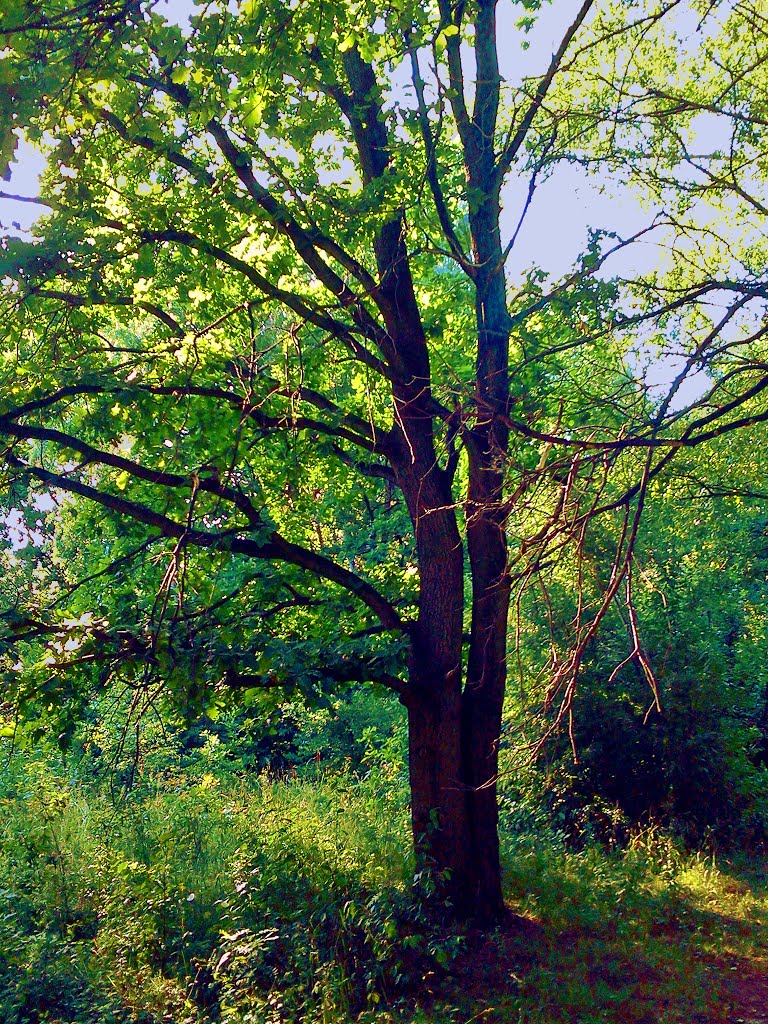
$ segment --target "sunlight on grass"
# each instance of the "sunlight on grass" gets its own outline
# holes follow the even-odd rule
[[[7,763],[2,784],[3,823],[0,885],[7,908],[0,919],[0,1009],[7,1024],[45,1021],[138,1024],[271,1021],[467,1024],[476,1021],[523,1024],[589,1024],[600,1021],[643,1024],[717,1020],[716,1008],[730,1005],[734,978],[762,966],[768,956],[768,906],[764,878],[711,858],[687,855],[658,829],[637,834],[623,854],[594,848],[570,852],[557,835],[508,834],[505,853],[508,899],[517,917],[489,938],[428,924],[421,901],[429,894],[412,894],[407,849],[407,805],[391,771],[316,773],[311,779],[217,776],[208,771],[156,778],[115,805],[102,788],[65,782],[52,764],[18,758]]]

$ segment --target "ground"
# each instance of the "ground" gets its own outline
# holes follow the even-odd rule
[[[584,935],[562,934],[554,941],[540,924],[524,918],[514,918],[509,927],[484,940],[477,940],[460,956],[452,972],[455,996],[476,1006],[474,1019],[489,1024],[506,1024],[518,1018],[509,1015],[513,1004],[524,1007],[522,1020],[585,1024],[600,1020],[634,1024],[662,1024],[667,1021],[694,1024],[768,1024],[768,960],[760,964],[738,957],[697,956],[692,950],[695,977],[678,978],[654,967],[640,955],[633,960],[612,956],[587,967],[581,1007],[569,989],[556,966],[559,960],[566,974],[569,958],[586,953]],[[539,998],[540,1007],[529,1006],[534,986]],[[677,979],[683,990],[672,996],[669,988]],[[551,985],[545,985],[545,974],[550,974]],[[549,1014],[539,1018],[537,1011]]]
[[[725,1001],[722,1009],[724,1016],[714,1016],[712,1020],[726,1021],[730,1024],[768,1024],[768,961],[758,968],[750,962],[734,958],[735,959],[712,963],[712,970],[719,972],[724,981]]]
[[[512,915],[493,935],[467,934],[466,946],[445,979],[434,979],[435,1020],[498,1024],[768,1024],[768,891],[765,878],[744,878],[724,864],[725,870],[700,863],[654,882],[653,874],[645,874],[636,886],[599,868],[598,862],[583,861],[571,875],[563,867],[551,872],[539,858],[527,866],[540,874],[532,889],[524,890],[533,878],[524,865],[512,881]]]

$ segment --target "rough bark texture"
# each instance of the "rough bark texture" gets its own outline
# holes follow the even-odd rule
[[[462,666],[463,554],[450,487],[436,464],[429,394],[429,363],[413,368],[419,396],[402,402],[395,387],[395,400],[411,459],[407,471],[398,473],[414,524],[421,577],[419,620],[413,636],[409,717],[413,824],[416,847],[428,855],[459,916],[492,921],[504,913],[500,871],[497,796],[498,750],[506,675],[506,639],[509,593],[503,498],[508,439],[504,418],[508,410],[509,321],[500,230],[500,201],[494,142],[500,85],[496,47],[495,0],[479,3],[476,24],[477,79],[474,109],[470,118],[464,105],[458,42],[454,35],[449,56],[455,93],[454,110],[464,155],[469,192],[477,325],[475,420],[464,436],[469,459],[469,480],[465,506],[467,551],[471,578],[471,632],[466,666]],[[448,5],[440,7],[447,22],[453,16]]]

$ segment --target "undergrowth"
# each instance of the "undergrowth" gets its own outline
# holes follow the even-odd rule
[[[25,755],[5,759],[0,786],[0,1019],[6,1024],[266,1024],[352,1022],[363,1024],[466,1024],[469,1020],[521,1024],[713,1020],[711,1008],[724,1000],[718,964],[753,964],[768,951],[768,904],[762,877],[746,880],[734,867],[685,853],[658,828],[637,832],[622,853],[591,846],[573,853],[556,833],[509,819],[505,833],[505,875],[508,899],[517,917],[490,938],[456,930],[437,912],[427,883],[413,886],[405,782],[393,759],[372,759],[355,769],[340,767],[303,778],[241,777],[205,763],[195,771],[150,773],[135,789],[119,796],[69,770],[65,762]]]

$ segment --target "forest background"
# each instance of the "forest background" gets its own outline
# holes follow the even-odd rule
[[[753,3],[413,4],[204,4],[174,25],[163,5],[3,2],[0,14],[3,161],[11,161],[22,135],[47,155],[38,193],[22,200],[48,212],[3,238],[3,491],[10,541],[3,554],[4,915],[0,957],[7,1020],[486,1020],[709,1019],[739,997],[726,984],[734,966],[760,990],[765,902],[753,869],[765,841],[768,681],[766,677],[765,236],[766,19]],[[585,240],[569,255],[560,230],[579,188]],[[13,218],[20,202],[15,176],[1,198]]]

